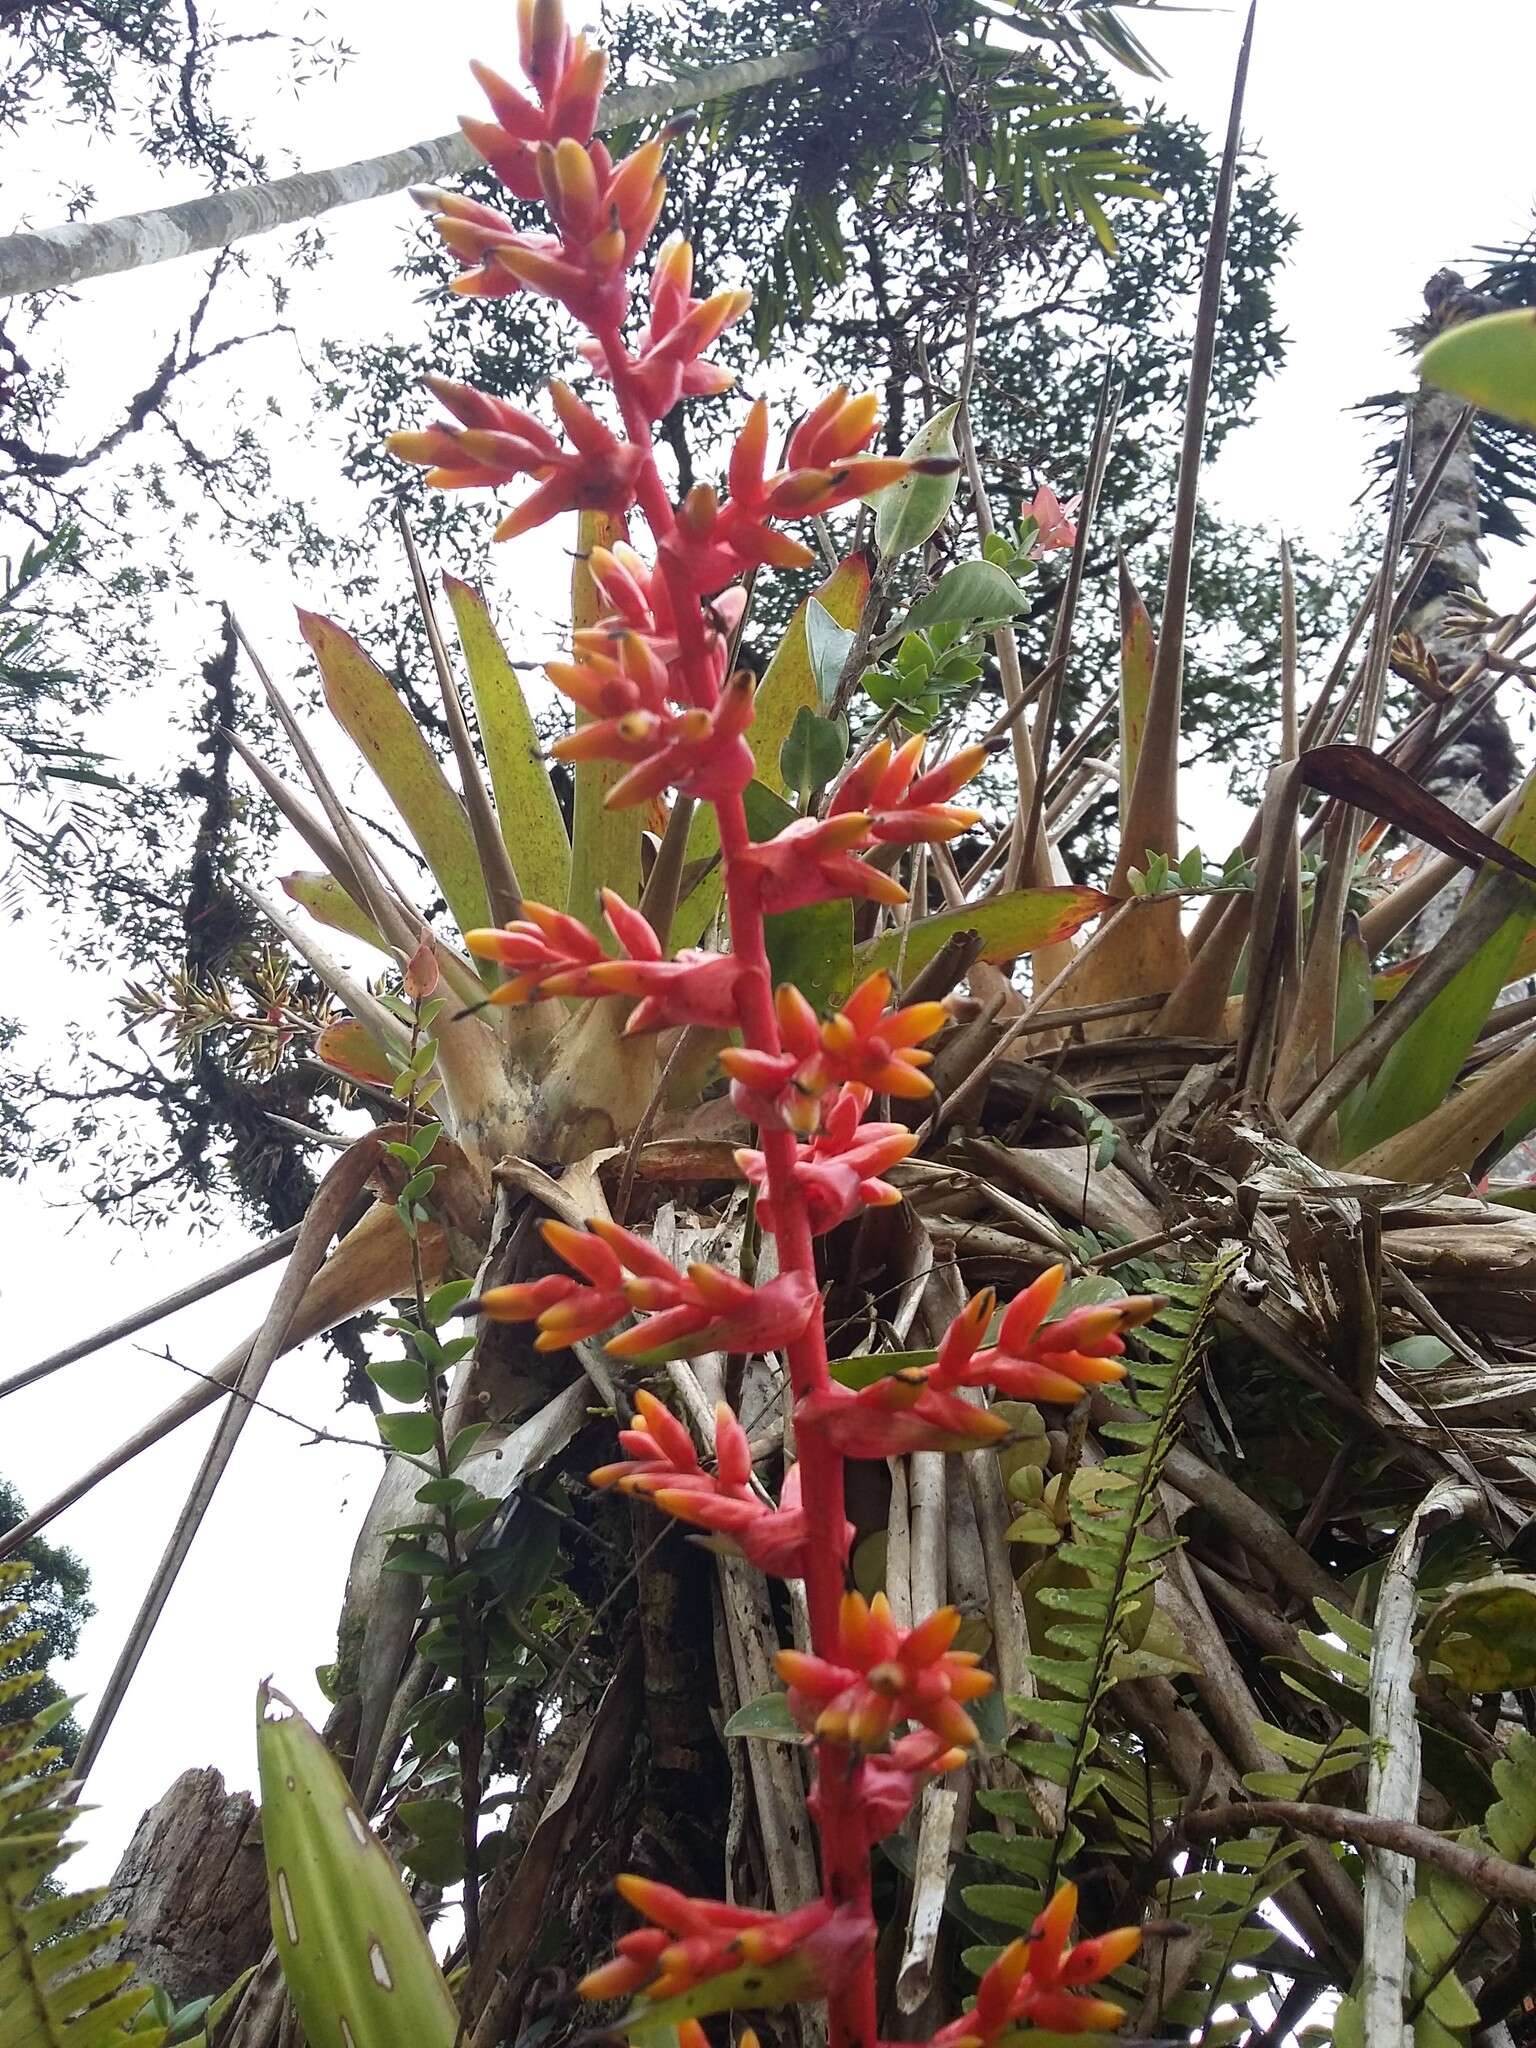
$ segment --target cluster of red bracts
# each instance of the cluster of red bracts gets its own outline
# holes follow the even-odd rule
[[[473,930],[465,934],[466,946],[475,957],[496,963],[512,975],[488,999],[494,1005],[516,1005],[555,996],[591,998],[619,995],[638,999],[625,1027],[631,1035],[682,1024],[724,1031],[737,1027],[737,985],[745,969],[734,957],[687,948],[672,959],[665,958],[659,938],[644,917],[607,888],[600,893],[607,922],[623,951],[618,958],[606,954],[598,937],[578,919],[536,903],[524,902],[524,917],[507,926]]]
[[[577,1987],[582,1997],[595,2001],[637,1995],[649,2006],[690,1993],[689,2003],[700,2013],[833,1995],[870,1952],[876,1930],[868,1917],[852,1907],[834,1908],[823,1901],[779,1915],[693,1898],[651,1880],[627,1874],[617,1879],[621,1895],[652,1924],[619,1938],[615,1959],[589,1974]],[[1138,1951],[1141,1931],[1126,1927],[1073,1944],[1069,1940],[1077,1907],[1077,1887],[1065,1883],[1037,1918],[1029,1934],[1010,1944],[981,1978],[973,2008],[932,2036],[925,2048],[985,2048],[1017,2027],[1033,2025],[1065,2035],[1112,2030],[1124,2019],[1124,2009],[1110,2000],[1080,1995],[1083,1988],[1112,1975]],[[702,2029],[691,2019],[680,2026],[681,2048],[706,2048]],[[750,2029],[742,2035],[741,2048],[758,2048]]]
[[[1046,1321],[1065,1280],[1064,1267],[1051,1267],[1014,1299],[999,1321],[994,1343],[985,1343],[998,1307],[991,1289],[974,1296],[949,1325],[932,1365],[904,1367],[854,1393],[834,1383],[797,1404],[796,1428],[814,1428],[846,1457],[888,1458],[918,1451],[960,1451],[997,1443],[1008,1433],[1008,1422],[982,1404],[973,1391],[988,1387],[1008,1398],[1071,1405],[1090,1387],[1122,1379],[1123,1333],[1146,1322],[1163,1305],[1160,1296],[1129,1297],[1075,1309],[1053,1322]]]
[[[865,1090],[860,1115],[874,1091],[912,1101],[932,1094],[932,1085],[922,1070],[932,1057],[919,1043],[939,1031],[949,1017],[945,1005],[933,1001],[887,1011],[892,985],[888,975],[878,971],[863,982],[831,1018],[823,1022],[797,989],[787,984],[776,991],[775,1010],[782,1050],[774,1052],[736,1046],[721,1053],[721,1064],[731,1079],[733,1104],[744,1117],[760,1126],[783,1126],[807,1136],[827,1123],[828,1091],[851,1085]],[[737,1154],[750,1178],[755,1177],[745,1162],[756,1155]],[[843,1145],[848,1142],[845,1114]]]
[[[594,331],[616,330],[628,310],[627,268],[650,237],[665,195],[661,143],[648,142],[618,166],[593,134],[606,73],[606,57],[566,29],[560,0],[519,0],[520,59],[538,103],[484,65],[472,66],[495,116],[490,122],[465,118],[460,125],[471,145],[516,198],[546,203],[559,237],[524,235],[493,209],[430,189],[416,195],[435,215],[445,243],[467,268],[455,287],[468,295],[497,297],[524,287],[555,298]]]
[[[593,1220],[584,1232],[549,1218],[540,1227],[546,1242],[583,1280],[562,1273],[490,1289],[464,1308],[499,1322],[538,1320],[537,1350],[558,1350],[607,1331],[633,1311],[646,1319],[608,1341],[606,1348],[615,1357],[690,1356],[713,1349],[751,1353],[782,1350],[802,1333],[818,1300],[814,1277],[790,1270],[756,1286],[701,1261],[682,1273],[647,1241],[609,1221]]]
[[[1067,2034],[1114,2030],[1125,2017],[1123,2008],[1108,2000],[1078,1996],[1079,1989],[1111,1975],[1134,1955],[1141,1944],[1141,1929],[1126,1927],[1071,1945],[1069,1939],[1077,1907],[1077,1887],[1064,1883],[1036,1920],[1028,1936],[1012,1942],[982,1976],[973,2008],[934,2035],[927,2048],[982,2048],[1021,2025]]]
[[[591,1483],[647,1496],[666,1512],[707,1532],[714,1546],[745,1557],[766,1574],[787,1578],[804,1576],[809,1529],[801,1500],[798,1464],[788,1470],[776,1509],[752,1487],[752,1455],[745,1431],[727,1404],[719,1403],[715,1416],[715,1472],[704,1471],[687,1428],[658,1400],[642,1388],[635,1396],[637,1420],[618,1437],[627,1459],[590,1473]],[[853,1529],[846,1522],[838,1555],[847,1556]],[[829,1532],[817,1531],[818,1542],[832,1542]]]
[[[951,1648],[962,1618],[953,1607],[939,1609],[909,1630],[899,1630],[883,1593],[868,1601],[852,1590],[842,1597],[834,1653],[826,1657],[796,1650],[780,1650],[774,1662],[788,1688],[792,1718],[816,1738],[863,1752],[885,1751],[898,1728],[913,1720],[941,1740],[944,1750],[962,1752],[976,1744],[980,1736],[963,1703],[991,1692],[994,1682],[975,1653]]]
[[[718,2002],[691,2000],[698,2012],[793,2002],[833,1995],[867,1956],[875,1941],[874,1923],[858,1908],[835,1908],[820,1900],[791,1912],[775,1914],[687,1896],[668,1886],[631,1874],[616,1880],[622,1896],[653,1924],[619,1939],[615,1960],[584,1977],[577,1989],[587,1999],[608,1999],[640,1992],[652,2003],[693,1992],[722,1979]],[[754,1979],[750,1989],[739,1981],[744,1970]]]

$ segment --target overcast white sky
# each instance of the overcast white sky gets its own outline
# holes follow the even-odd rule
[[[1524,88],[1536,72],[1536,8],[1521,0],[1263,0],[1245,135],[1265,153],[1302,232],[1279,294],[1292,345],[1288,369],[1262,396],[1259,423],[1230,443],[1212,487],[1231,512],[1313,540],[1346,527],[1369,438],[1345,411],[1355,399],[1402,379],[1391,331],[1414,315],[1423,281],[1440,265],[1523,232],[1536,196],[1536,165]],[[304,1441],[290,1424],[254,1417],[94,1778],[84,1876],[108,1870],[142,1810],[186,1764],[216,1762],[233,1786],[252,1783],[254,1686],[267,1673],[317,1713],[312,1667],[329,1659],[350,1543],[377,1469],[370,1452]],[[325,0],[327,23],[358,55],[339,83],[319,83],[295,101],[252,50],[245,87],[269,155],[317,168],[442,132],[474,98],[463,69],[471,53],[511,66],[510,7],[483,0],[439,0],[429,12],[400,0]],[[174,1227],[139,1237],[80,1212],[65,1179],[0,1186],[1,1297],[9,1339],[0,1376],[233,1254],[240,1239],[190,1240]],[[186,1375],[128,1343],[0,1407],[0,1470],[37,1502],[184,1388]],[[208,1430],[197,1424],[61,1518],[54,1532],[86,1557],[100,1611],[66,1680],[89,1697],[108,1669],[170,1527]],[[416,315],[388,274],[414,209],[397,197],[328,217],[329,263],[298,289],[292,317],[306,336],[379,333]],[[84,286],[74,322],[79,373],[108,406],[189,300],[195,272],[186,264]],[[191,195],[192,182],[159,180],[127,150],[91,151],[73,131],[48,155],[1,163],[8,215],[40,224],[56,215],[61,180],[94,182],[105,214]],[[35,923],[8,934],[5,1009],[24,1013],[44,1036],[76,1017],[109,1032],[111,990],[71,971]],[[1220,130],[1240,22],[1214,10],[1150,22],[1147,35],[1169,66],[1166,100]],[[291,604],[327,601],[275,571],[209,551],[208,598],[228,595],[267,645],[292,658]],[[266,1274],[144,1336],[205,1370],[259,1320],[273,1282]],[[553,554],[500,550],[488,574],[519,645],[543,644],[560,610]],[[318,1423],[357,1433],[360,1412],[334,1416],[335,1373],[312,1347],[274,1370],[268,1398]],[[203,416],[210,426],[294,376],[288,342],[274,342],[208,387]],[[152,697],[121,708],[108,737],[127,762],[144,758],[171,706]],[[223,0],[228,26],[298,20],[299,0]],[[180,607],[164,621],[168,665],[207,636],[207,613]],[[1506,549],[1492,568],[1488,595],[1507,607],[1521,597],[1532,570]],[[1219,791],[1197,792],[1206,846],[1225,829]],[[338,516],[357,517],[356,503],[337,493]]]

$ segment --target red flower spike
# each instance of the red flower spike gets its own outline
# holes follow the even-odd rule
[[[1113,2030],[1126,2017],[1122,2008],[1107,2000],[1074,1996],[1071,1988],[1097,1981],[1122,1966],[1140,1947],[1141,1929],[1128,1927],[1070,1946],[1069,1937],[1077,1905],[1077,1887],[1066,1883],[1037,1918],[1029,1935],[1010,1944],[981,1978],[973,2009],[933,2035],[927,2048],[982,2048],[1014,2029],[1034,2026],[1067,2034]]]
[[[850,1591],[841,1602],[835,1659],[788,1649],[777,1654],[776,1668],[790,1688],[789,1709],[799,1724],[820,1738],[864,1751],[884,1750],[898,1727],[917,1720],[948,1747],[972,1748],[980,1737],[961,1703],[989,1692],[994,1684],[974,1654],[949,1648],[961,1622],[954,1608],[942,1608],[909,1631],[898,1630],[883,1593],[867,1604],[860,1594]]]
[[[760,1989],[763,2002],[788,2003],[835,1994],[872,1949],[876,1930],[865,1912],[855,1907],[834,1908],[822,1899],[787,1914],[754,1911],[711,1900],[695,1899],[654,1881],[627,1874],[616,1880],[622,1897],[654,1924],[619,1939],[615,1959],[580,1981],[578,1993],[586,1999],[608,1999],[636,1993],[655,2003],[690,1992],[716,1978],[728,1979],[748,1965],[765,1980]],[[734,1985],[726,1984],[721,2007],[733,2001]]]

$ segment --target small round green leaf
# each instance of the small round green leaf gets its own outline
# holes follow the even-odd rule
[[[936,532],[951,508],[958,484],[959,466],[953,430],[959,407],[957,402],[944,408],[921,428],[902,452],[905,459],[916,462],[926,459],[947,458],[954,465],[939,475],[916,472],[870,496],[869,501],[876,510],[875,540],[883,557],[895,556],[919,548]]]

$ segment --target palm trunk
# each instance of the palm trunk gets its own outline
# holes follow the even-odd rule
[[[77,222],[0,239],[0,300],[70,287],[90,278],[114,274],[229,245],[348,205],[472,170],[480,160],[458,132],[372,158],[215,194],[165,208],[98,222]],[[665,119],[689,108],[776,82],[805,76],[847,55],[848,45],[840,41],[733,62],[685,78],[618,92],[604,100],[600,125],[605,132],[635,121]]]
[[[1440,545],[1422,584],[1418,601],[1405,621],[1405,631],[1421,643],[1442,686],[1454,686],[1469,664],[1475,645],[1458,628],[1458,613],[1481,601],[1483,560],[1475,431],[1466,436],[1447,464],[1420,531]],[[1419,777],[1428,791],[1467,818],[1479,817],[1509,792],[1518,776],[1518,761],[1509,728],[1491,701],[1452,743],[1434,757]],[[1462,411],[1462,401],[1421,384],[1411,409],[1413,479],[1428,473]],[[1453,272],[1441,272],[1424,287],[1428,316],[1417,339],[1423,340],[1460,317],[1461,281]],[[1413,950],[1424,950],[1436,942],[1455,915],[1467,885],[1465,875],[1431,903],[1414,926]]]

